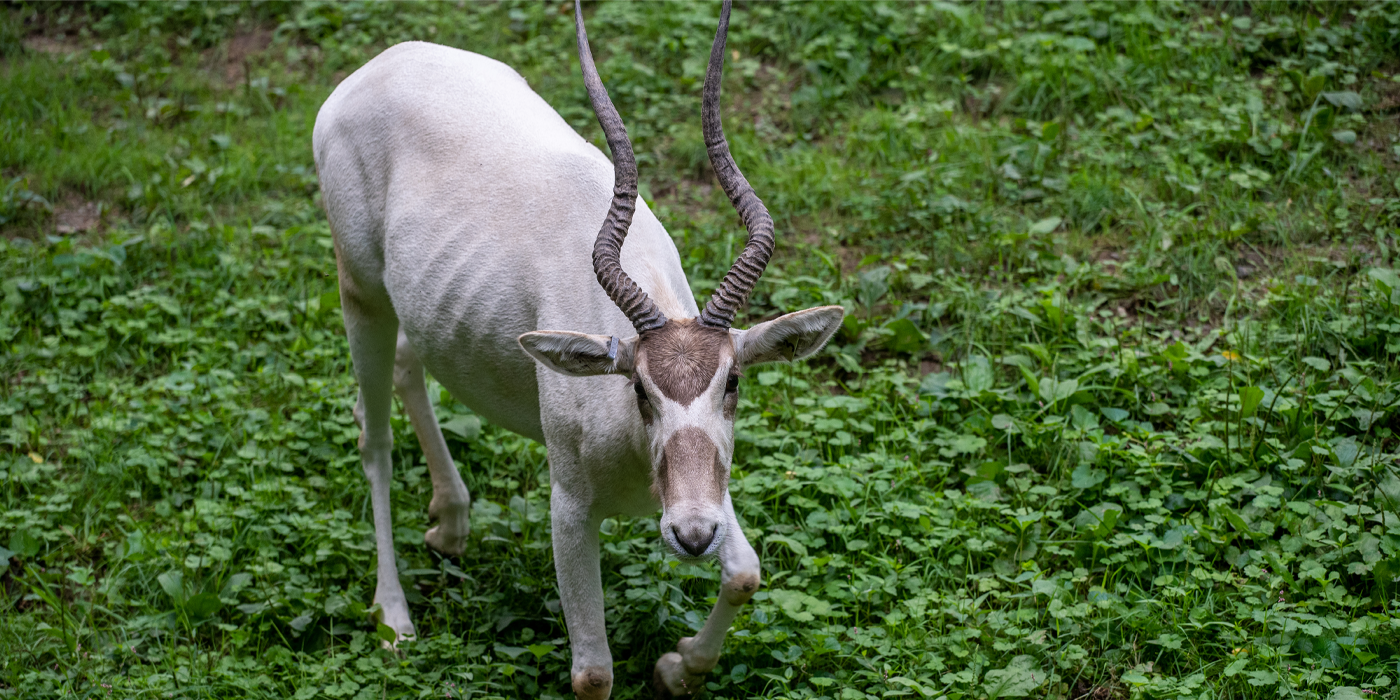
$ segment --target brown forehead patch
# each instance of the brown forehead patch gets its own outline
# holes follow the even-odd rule
[[[718,370],[724,348],[731,342],[727,330],[704,327],[691,319],[670,320],[661,328],[642,334],[639,350],[646,353],[648,376],[667,398],[686,406],[705,391]]]

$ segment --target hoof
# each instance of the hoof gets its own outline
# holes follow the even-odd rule
[[[654,668],[652,683],[655,700],[669,700],[676,697],[665,685],[663,674],[659,668]]]
[[[685,670],[682,656],[676,652],[669,652],[661,657],[655,665],[653,677],[653,686],[656,698],[668,698],[688,696],[698,692],[703,689],[702,676],[690,673]]]
[[[370,618],[376,625],[381,624],[393,629],[396,637],[391,641],[381,639],[381,648],[398,653],[399,642],[416,640],[416,631],[405,606],[400,605],[390,609],[382,608]]]
[[[426,544],[432,549],[445,556],[458,557],[464,552],[467,540],[466,535],[453,535],[444,530],[442,525],[432,527],[426,532],[424,538]]]
[[[416,640],[416,635],[410,633],[405,635],[400,633],[396,640],[391,642],[381,639],[380,644],[381,648],[385,650],[393,653],[397,656],[403,656],[403,652],[399,647],[400,642],[411,642]]]
[[[429,505],[429,518],[438,522],[424,534],[425,543],[434,550],[444,555],[453,557],[460,556],[465,549],[467,540],[470,533],[469,500],[464,500],[457,502],[442,502],[435,498]]]

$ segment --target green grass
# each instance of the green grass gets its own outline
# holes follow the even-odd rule
[[[749,322],[818,303],[841,303],[850,311],[843,334],[813,362],[752,372],[743,383],[732,494],[763,563],[765,586],[737,621],[708,687],[715,698],[1394,698],[1400,675],[1400,277],[1396,276],[1400,9],[1381,4],[894,4],[742,3],[735,13],[725,87],[727,124],[737,159],[778,220],[779,253],[746,312]],[[427,38],[509,62],[586,137],[603,144],[578,78],[566,3],[355,4],[347,3],[3,5],[0,32],[0,697],[566,697],[569,655],[549,551],[547,466],[541,446],[485,424],[443,392],[436,406],[473,497],[473,538],[464,557],[444,560],[422,545],[430,483],[410,426],[396,417],[394,511],[401,572],[421,638],[396,656],[380,650],[369,616],[374,554],[328,230],[319,203],[308,142],[315,112],[337,80],[394,41]],[[717,5],[605,3],[586,7],[601,72],[635,140],[646,194],[678,242],[697,295],[706,295],[744,241],[706,166],[696,115]],[[680,565],[658,542],[655,518],[605,522],[603,565],[618,698],[645,697],[653,661],[700,624],[719,583],[716,567]]]

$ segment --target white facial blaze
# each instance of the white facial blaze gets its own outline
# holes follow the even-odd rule
[[[671,399],[650,379],[648,366],[644,360],[638,364],[637,372],[652,406],[653,419],[647,428],[653,464],[659,464],[665,444],[679,431],[685,428],[698,428],[707,435],[717,448],[720,462],[728,468],[732,462],[733,446],[733,419],[724,416],[725,387],[733,365],[732,352],[725,352],[714,375],[710,379],[703,393],[686,404]]]
[[[723,406],[729,367],[723,364],[702,394],[685,405],[669,398],[642,373],[643,382],[653,408],[654,418],[648,429],[654,463],[658,463],[665,445],[677,432],[684,428],[691,427],[700,429],[709,437],[718,450],[720,463],[727,467],[731,464],[733,449],[733,420],[725,417]]]

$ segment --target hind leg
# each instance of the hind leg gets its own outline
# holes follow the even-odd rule
[[[359,442],[363,469],[370,487],[377,554],[377,581],[374,602],[380,606],[380,621],[396,631],[398,640],[416,635],[398,576],[392,530],[393,523],[390,508],[392,432],[390,422],[396,342],[398,321],[387,300],[365,299],[342,267],[341,282],[342,306],[354,369],[360,391],[354,414],[363,432]]]
[[[429,505],[429,518],[438,522],[425,535],[425,542],[435,550],[446,555],[456,556],[462,554],[470,528],[469,522],[470,496],[450,455],[426,390],[423,366],[401,331],[398,336],[396,360],[394,371],[394,387],[404,406],[427,461],[433,488],[433,495]]]

